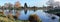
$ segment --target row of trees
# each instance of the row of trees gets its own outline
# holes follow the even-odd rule
[[[14,4],[14,5],[10,3],[5,3],[4,6],[0,6],[0,8],[3,7],[5,9],[14,9],[19,8],[19,10],[21,6],[22,7],[20,3],[19,2],[19,1]],[[47,5],[51,6],[55,7],[53,6],[57,7],[60,7],[60,2],[54,2],[54,0],[49,0],[47,3]],[[46,7],[46,6],[42,6],[45,7]],[[24,6],[25,8],[25,5]],[[47,7],[48,7],[49,6],[47,6]]]

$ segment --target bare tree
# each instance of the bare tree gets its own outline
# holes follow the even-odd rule
[[[9,3],[5,3],[4,6],[6,8],[12,8],[13,6],[13,4]]]
[[[54,5],[54,0],[49,0],[47,3],[47,5],[52,6]]]
[[[60,7],[60,2],[56,2],[55,1],[54,6],[59,7]]]
[[[55,7],[53,6],[57,7],[60,7],[60,2],[59,1],[55,2],[54,0],[49,0],[47,3],[47,5]]]

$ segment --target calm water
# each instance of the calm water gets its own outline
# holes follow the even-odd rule
[[[34,12],[33,10],[27,10],[27,14],[24,13],[24,10],[21,10],[20,13],[19,19],[22,20],[28,20],[29,15],[35,13],[33,14],[37,14],[42,21],[43,22],[58,22],[59,17],[55,15],[49,14],[42,11],[44,10],[38,10]],[[7,15],[9,10],[5,10],[5,15]],[[13,15],[15,15],[15,11],[13,9],[12,11]],[[53,16],[57,18],[53,20],[51,18]],[[52,16],[51,17],[51,15],[52,15]]]

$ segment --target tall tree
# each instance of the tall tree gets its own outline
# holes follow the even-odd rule
[[[21,5],[19,1],[15,2],[15,3],[14,7],[18,8],[22,6]]]
[[[24,7],[27,8],[27,3],[26,4],[25,2]]]
[[[60,7],[60,2],[56,2],[55,1],[54,6],[59,7]]]
[[[4,6],[5,8],[9,8],[9,9],[13,7],[13,4],[9,3],[5,3]]]
[[[49,0],[47,3],[47,5],[52,6],[54,5],[54,0]]]
[[[55,2],[54,0],[49,0],[47,3],[47,5],[52,6],[59,7],[60,6],[60,2],[59,1]]]

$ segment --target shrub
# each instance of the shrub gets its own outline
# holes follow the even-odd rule
[[[40,22],[42,21],[38,19],[40,18],[36,15],[38,14],[31,14],[29,17],[29,21],[32,22]]]

